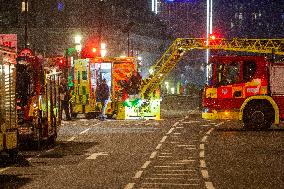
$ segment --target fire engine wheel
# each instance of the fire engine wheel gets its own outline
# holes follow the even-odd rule
[[[274,110],[270,104],[264,103],[254,103],[256,104],[252,104],[245,108],[244,113],[244,119],[243,117],[244,127],[247,129],[266,129],[270,128],[273,122],[274,118]]]

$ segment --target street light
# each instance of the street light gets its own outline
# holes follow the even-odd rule
[[[213,0],[207,0],[207,20],[206,27],[207,25],[206,38],[206,45],[209,45],[209,38],[213,31],[212,16],[212,12]],[[210,66],[208,65],[209,61],[210,52],[208,48],[206,51],[206,81],[207,85],[209,80]]]

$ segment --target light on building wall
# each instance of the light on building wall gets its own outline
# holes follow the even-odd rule
[[[106,44],[105,43],[101,43],[101,50],[100,48],[101,57],[105,57],[107,52],[106,48]]]
[[[82,36],[80,35],[76,35],[75,38],[75,44],[81,44]]]
[[[22,1],[22,5],[21,10],[22,12],[26,12],[27,11],[28,13],[28,2],[26,1]],[[26,9],[27,9],[27,10],[26,11]]]

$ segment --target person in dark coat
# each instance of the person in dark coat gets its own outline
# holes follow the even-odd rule
[[[62,80],[59,87],[60,98],[61,102],[61,107],[60,116],[62,119],[62,114],[64,109],[64,111],[66,116],[66,120],[71,120],[69,109],[69,94],[70,96],[69,92],[67,80],[63,79]]]
[[[139,93],[141,85],[142,79],[142,78],[138,72],[136,71],[134,72],[133,73],[128,82],[128,94],[131,95],[137,95]]]
[[[106,79],[103,79],[100,85],[98,86],[97,91],[97,95],[98,99],[101,103],[102,107],[100,118],[103,119],[105,118],[105,112],[107,105],[110,93],[109,95],[109,88],[106,82]]]

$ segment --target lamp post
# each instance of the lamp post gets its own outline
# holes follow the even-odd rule
[[[206,44],[209,45],[209,37],[212,33],[213,31],[212,27],[213,29],[212,19],[213,21],[212,16],[213,18],[212,13],[213,0],[207,0],[207,15],[206,30],[207,28],[206,33]],[[206,82],[208,85],[209,80],[210,66],[208,65],[209,61],[210,51],[208,48],[206,51]]]

